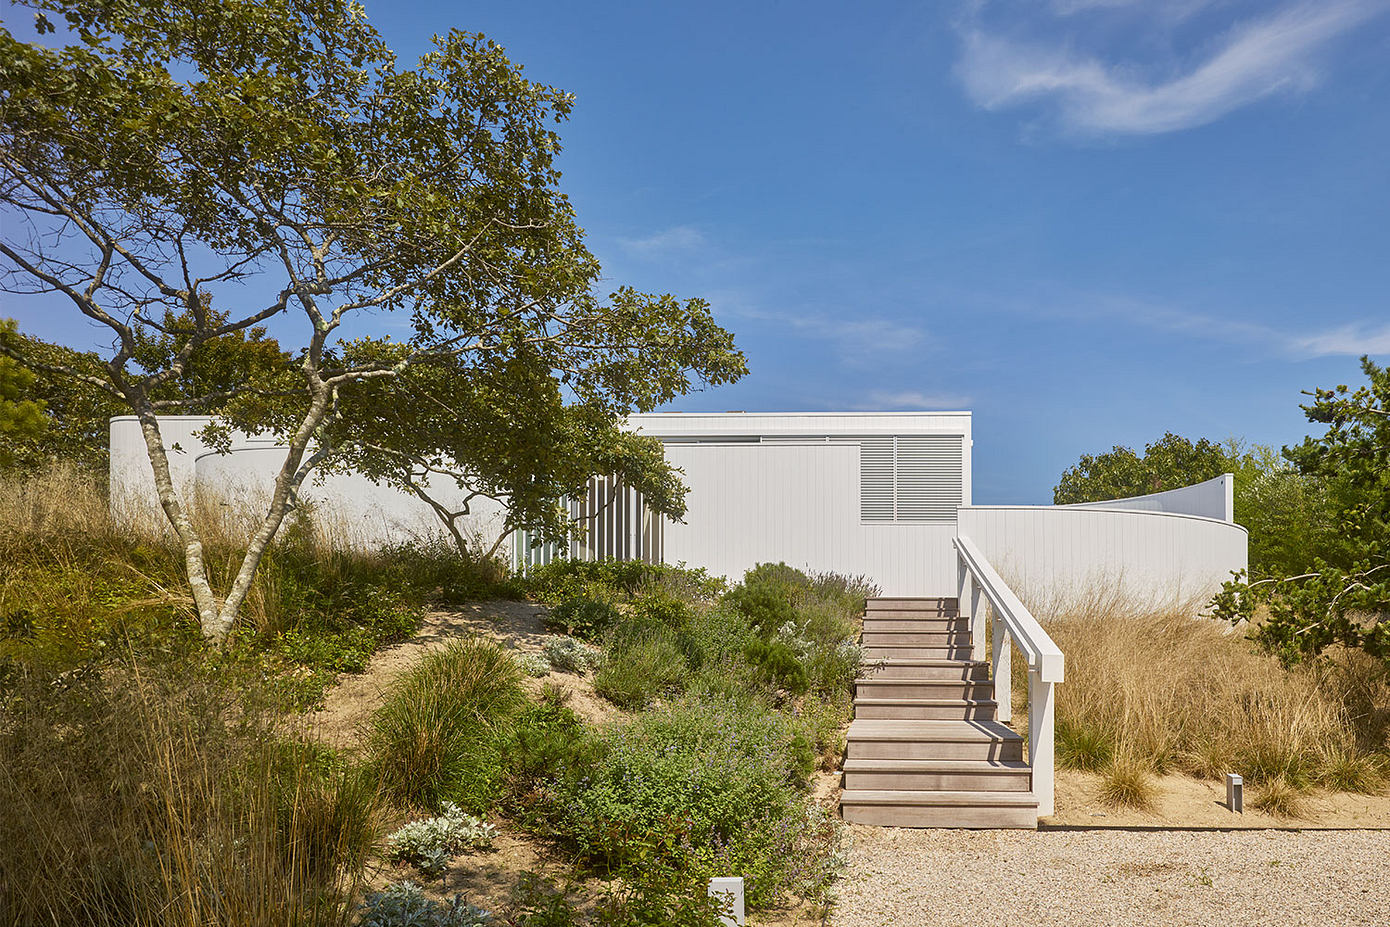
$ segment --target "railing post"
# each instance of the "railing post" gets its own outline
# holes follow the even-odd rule
[[[991,666],[997,720],[1004,724],[1011,721],[1012,676],[1011,671],[1012,644],[1005,622],[997,614],[992,622],[992,643]]]
[[[1038,804],[1038,817],[1050,816],[1054,813],[1055,791],[1054,758],[1054,714],[1053,683],[1042,680],[1040,667],[1029,667],[1029,759],[1032,777],[1032,790]]]
[[[970,605],[972,640],[972,660],[983,661],[988,658],[989,650],[989,643],[987,631],[986,610],[982,605],[982,589],[979,583],[972,580],[970,587]]]
[[[957,586],[958,616],[968,620],[973,629],[973,612],[970,610],[974,583],[963,558],[958,557],[957,568],[958,579]]]

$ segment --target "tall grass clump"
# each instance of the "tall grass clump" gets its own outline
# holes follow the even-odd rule
[[[436,811],[448,800],[470,811],[484,810],[499,794],[503,773],[500,751],[512,719],[524,701],[520,671],[505,649],[481,638],[456,642],[426,656],[391,687],[385,700],[370,719],[366,735],[367,756],[383,787],[398,801]]]
[[[1076,608],[1048,619],[1045,627],[1067,657],[1067,682],[1057,687],[1057,758],[1063,766],[1096,770],[1116,780],[1138,781],[1143,766],[1154,772],[1177,771],[1204,778],[1217,778],[1226,772],[1239,772],[1253,785],[1277,784],[1297,792],[1319,783],[1334,788],[1379,789],[1382,779],[1376,755],[1385,752],[1384,730],[1373,731],[1349,708],[1347,673],[1340,676],[1324,665],[1286,669],[1223,624],[1195,617],[1195,608],[1173,607],[1155,611],[1127,608],[1102,594],[1091,608]],[[1015,692],[1026,686],[1021,660],[1015,660]]]
[[[0,922],[18,925],[63,924],[192,927],[206,925],[346,925],[366,859],[379,835],[377,790],[369,778],[326,751],[293,737],[272,705],[218,667],[191,659],[163,665],[123,658],[57,674],[25,667],[10,675],[0,716]]]

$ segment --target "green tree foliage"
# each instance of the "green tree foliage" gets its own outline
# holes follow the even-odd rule
[[[1313,402],[1302,407],[1310,421],[1327,425],[1326,432],[1284,452],[1302,474],[1321,484],[1328,530],[1315,537],[1316,552],[1297,573],[1288,572],[1249,583],[1230,582],[1217,598],[1218,614],[1233,620],[1253,617],[1263,606],[1268,614],[1255,630],[1256,638],[1290,662],[1317,655],[1334,642],[1360,648],[1390,661],[1390,552],[1387,530],[1390,526],[1390,372],[1363,356],[1360,364],[1369,383],[1353,389],[1346,385],[1312,392]]]
[[[179,540],[203,633],[221,641],[236,620],[263,552],[291,510],[301,482],[336,449],[323,432],[355,383],[403,376],[414,364],[453,359],[486,380],[508,376],[518,356],[546,371],[575,403],[613,415],[652,407],[701,384],[729,383],[745,371],[744,359],[702,302],[619,289],[605,298],[596,291],[601,274],[559,184],[557,124],[571,112],[571,95],[525,79],[501,48],[480,35],[451,30],[412,68],[402,68],[357,5],[340,0],[274,0],[264,3],[139,0],[28,0],[43,30],[51,15],[65,20],[69,44],[24,43],[0,28],[0,206],[24,218],[0,244],[0,270],[10,292],[47,293],[109,331],[114,344],[96,372],[67,362],[51,363],[12,346],[5,353],[31,367],[99,389],[139,418],[163,510]],[[223,595],[210,586],[201,538],[172,482],[157,414],[215,411],[228,426],[275,432],[288,448],[265,514]],[[229,383],[218,363],[197,363],[239,337],[256,360],[250,374]],[[343,337],[342,326],[367,313],[396,313],[403,338]],[[287,328],[297,318],[303,339],[278,354],[253,333],[281,315]]]
[[[1302,470],[1268,446],[1245,446],[1235,439],[1219,443],[1203,438],[1196,441],[1168,432],[1161,439],[1147,445],[1143,454],[1121,445],[1099,456],[1083,455],[1077,465],[1065,471],[1054,493],[1054,504],[1106,501],[1180,488],[1230,473],[1234,475],[1235,521],[1249,530],[1249,559],[1252,576],[1267,576],[1301,569],[1327,536],[1325,487],[1317,474]]]
[[[1229,447],[1204,439],[1192,440],[1169,432],[1160,439],[1147,445],[1143,454],[1136,453],[1133,449],[1117,445],[1109,452],[1094,456],[1082,455],[1078,464],[1064,472],[1054,491],[1054,503],[1059,505],[1112,500],[1166,491],[1211,479],[1233,470],[1238,463]]]
[[[492,557],[513,529],[526,529],[539,541],[567,540],[575,526],[561,500],[581,494],[593,474],[613,475],[642,494],[650,509],[673,518],[684,515],[684,486],[666,460],[659,440],[624,431],[618,411],[597,402],[565,403],[558,380],[541,360],[524,351],[486,368],[469,367],[455,355],[412,366],[398,377],[365,381],[342,390],[339,407],[322,432],[322,442],[334,450],[332,465],[346,467],[420,497],[434,511],[463,554]],[[506,502],[503,528],[483,550],[474,552],[457,523],[480,497]],[[440,489],[457,488],[454,503]]]
[[[44,434],[46,427],[43,404],[29,397],[35,377],[31,372],[5,356],[0,356],[0,469],[13,469],[19,461],[19,450],[25,445],[37,442]],[[0,340],[14,340],[15,326],[11,320],[0,320]]]

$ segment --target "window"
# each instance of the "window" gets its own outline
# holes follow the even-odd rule
[[[860,487],[861,521],[865,523],[912,523],[954,521],[957,506],[963,504],[963,436],[959,435],[866,436],[860,440]]]

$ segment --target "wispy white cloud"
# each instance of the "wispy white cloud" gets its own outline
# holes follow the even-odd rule
[[[854,410],[867,411],[909,411],[932,410],[952,410],[968,408],[971,402],[971,397],[961,394],[945,394],[929,393],[913,390],[900,391],[874,391],[868,394],[862,402],[853,406]]]
[[[1390,354],[1390,323],[1378,326],[1362,323],[1344,325],[1310,334],[1288,336],[1288,347],[1294,353],[1311,357],[1348,355],[1352,356]]]
[[[962,28],[962,54],[956,72],[970,98],[991,111],[1039,98],[1054,103],[1061,122],[1071,129],[1094,133],[1151,134],[1175,131],[1209,123],[1236,109],[1274,94],[1304,91],[1316,85],[1322,75],[1317,58],[1334,39],[1388,8],[1385,0],[1304,0],[1232,27],[1203,59],[1179,72],[1147,79],[1134,61],[1113,62],[1100,55],[1079,53],[1062,41],[1021,40],[992,33],[973,20]],[[1067,13],[1119,4],[1102,0],[1063,0]]]
[[[857,315],[833,316],[825,314],[767,310],[743,300],[734,301],[713,297],[712,303],[726,314],[739,318],[774,323],[793,334],[830,343],[843,361],[853,364],[864,364],[881,357],[923,350],[931,342],[927,329],[895,319]]]
[[[706,242],[704,235],[696,228],[686,225],[678,225],[642,238],[619,238],[618,241],[622,248],[631,254],[642,257],[657,257],[680,253],[692,252],[704,246]]]
[[[1275,356],[1299,359],[1333,356],[1350,356],[1390,354],[1390,323],[1348,322],[1313,330],[1298,330],[1252,321],[1186,310],[1143,299],[1098,295],[1069,297],[1065,307],[1046,312],[1054,317],[1075,319],[1089,324],[1118,322],[1157,331],[1191,336],[1194,340],[1250,346]]]

